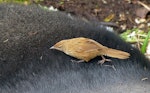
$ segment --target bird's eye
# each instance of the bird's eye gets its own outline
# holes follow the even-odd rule
[[[61,45],[59,46],[58,47],[58,48],[62,48],[62,45]]]

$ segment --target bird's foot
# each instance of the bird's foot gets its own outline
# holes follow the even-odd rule
[[[102,64],[101,65],[105,62],[107,61],[110,62],[112,60],[108,59],[107,59],[102,56],[102,60],[98,61],[98,64]]]
[[[79,61],[75,60],[71,60],[71,62],[79,63],[84,62],[86,61],[83,60],[77,60]]]
[[[101,65],[105,62],[107,61],[110,62],[112,60],[108,59],[103,59],[99,61],[98,60],[98,64],[102,64]]]

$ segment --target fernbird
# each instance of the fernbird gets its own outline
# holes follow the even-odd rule
[[[105,59],[103,55],[115,58],[121,59],[125,59],[129,58],[130,54],[126,52],[114,49],[112,49],[102,45],[99,43],[91,39],[82,37],[77,37],[79,38],[75,38],[63,40],[60,41],[50,48],[51,49],[55,49],[63,52],[68,55],[69,55],[78,59],[79,59],[81,60],[75,62],[88,62],[92,59],[98,56],[101,56],[102,58],[102,60],[97,62],[101,64],[102,64],[106,61],[112,61],[109,59]]]

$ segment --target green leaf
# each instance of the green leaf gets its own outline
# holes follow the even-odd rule
[[[149,31],[147,36],[144,41],[142,46],[141,51],[143,54],[147,51],[146,50],[149,40],[150,35],[150,31]]]

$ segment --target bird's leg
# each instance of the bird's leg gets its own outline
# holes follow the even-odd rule
[[[108,59],[107,59],[102,55],[101,54],[102,60],[98,61],[99,62],[97,63],[102,65],[105,61],[109,61],[110,62],[112,60]]]
[[[71,60],[71,62],[81,63],[82,62],[86,62],[83,60],[77,60],[79,61],[75,60]]]

